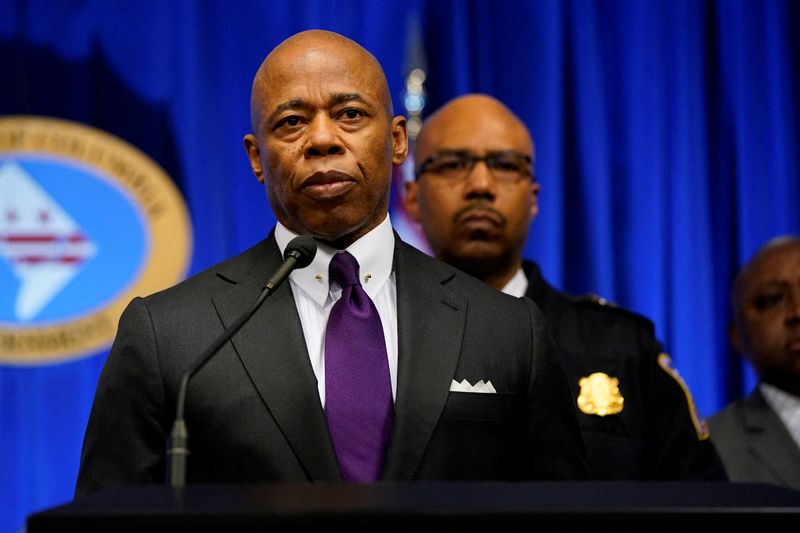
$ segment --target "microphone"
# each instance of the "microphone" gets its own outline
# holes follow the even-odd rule
[[[176,407],[176,415],[169,439],[167,453],[169,460],[168,478],[171,486],[175,488],[184,487],[186,478],[186,464],[189,453],[188,444],[188,433],[184,419],[184,411],[189,379],[206,364],[218,351],[252,316],[256,312],[267,297],[296,269],[304,268],[311,263],[316,253],[317,247],[316,241],[310,236],[302,235],[291,240],[285,250],[283,263],[266,284],[260,295],[247,311],[243,314],[209,346],[195,362],[182,374]]]

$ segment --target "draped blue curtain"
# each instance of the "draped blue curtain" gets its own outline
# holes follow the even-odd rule
[[[800,232],[799,110],[800,50],[800,5],[790,1],[477,1],[439,0],[407,2],[358,0],[204,2],[185,0],[112,3],[100,0],[0,0],[0,115],[31,114],[68,118],[104,129],[141,148],[166,169],[187,199],[195,234],[192,274],[261,240],[274,222],[262,189],[250,173],[241,140],[247,130],[250,79],[266,53],[285,37],[307,28],[325,28],[348,35],[373,52],[385,68],[397,111],[402,110],[410,20],[419,22],[428,68],[426,113],[461,93],[484,91],[504,100],[529,126],[536,140],[541,212],[532,229],[525,255],[539,262],[550,281],[576,294],[591,290],[654,319],[658,334],[691,387],[702,413],[708,415],[752,386],[753,378],[728,347],[725,333],[730,314],[727,294],[734,271],[756,248],[775,235]],[[71,499],[82,436],[105,352],[87,358],[50,366],[0,366],[0,533],[18,530],[28,512]]]
[[[539,216],[528,239],[526,254],[540,263],[547,278],[574,293],[594,292],[653,318],[658,333],[694,393],[701,412],[708,415],[753,386],[754,376],[728,347],[726,329],[730,318],[729,287],[736,269],[771,236],[800,231],[800,175],[798,154],[800,59],[800,4],[793,2],[610,1],[464,2],[454,0],[425,4],[429,105],[435,108],[453,96],[469,92],[489,92],[507,103],[531,128],[537,147],[537,174],[542,185]]]

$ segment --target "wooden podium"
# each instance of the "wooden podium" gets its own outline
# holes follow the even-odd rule
[[[307,532],[313,531],[382,532],[500,532],[545,531],[551,532],[716,531],[800,531],[800,492],[762,484],[700,483],[555,482],[551,483],[436,483],[353,485],[327,484],[284,484],[241,486],[189,486],[179,491],[163,486],[130,486],[106,490],[28,517],[28,533],[75,531],[87,532],[236,531]]]

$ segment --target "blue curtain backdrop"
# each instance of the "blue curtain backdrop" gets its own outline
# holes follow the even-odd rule
[[[187,199],[195,232],[192,274],[263,239],[274,221],[261,188],[250,173],[240,139],[248,130],[248,102],[251,77],[266,53],[281,40],[302,29],[323,28],[343,33],[373,51],[385,68],[397,109],[401,111],[410,45],[422,43],[428,70],[426,113],[456,95],[479,90],[504,100],[529,125],[537,143],[537,173],[542,184],[541,213],[530,235],[526,255],[540,262],[550,281],[572,292],[595,292],[651,317],[706,416],[752,387],[753,378],[727,346],[728,288],[736,268],[759,246],[775,235],[800,232],[799,86],[800,82],[800,3],[788,1],[423,1],[409,2],[357,0],[204,2],[186,0],[109,3],[104,0],[0,0],[0,115],[31,114],[68,118],[104,129],[141,148],[168,170]],[[70,499],[86,420],[105,353],[62,364],[32,367],[0,366],[0,533],[17,531],[27,513]],[[420,27],[419,42],[409,29]]]

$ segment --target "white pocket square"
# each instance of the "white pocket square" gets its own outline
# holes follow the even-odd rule
[[[481,380],[474,385],[472,385],[464,378],[460,383],[452,379],[450,390],[452,392],[482,393],[496,394],[496,391],[490,380],[485,381]]]

